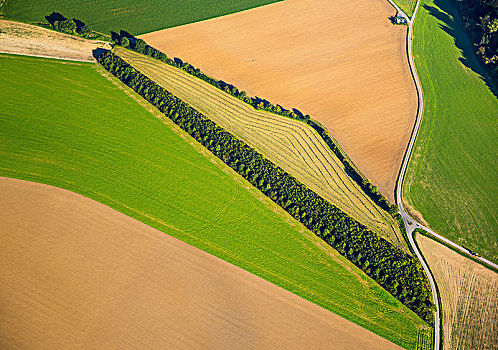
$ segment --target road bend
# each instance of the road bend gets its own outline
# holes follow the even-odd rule
[[[424,102],[423,93],[419,77],[414,63],[412,46],[413,32],[413,24],[420,5],[420,0],[418,0],[411,19],[391,0],[387,0],[397,11],[399,16],[404,17],[407,21],[408,26],[407,45],[407,49],[409,64],[416,87],[418,96],[418,109],[416,121],[400,172],[396,188],[396,200],[405,225],[409,242],[421,264],[429,280],[436,308],[435,319],[434,350],[439,350],[440,346],[440,320],[439,297],[433,277],[418,248],[414,240],[413,231],[418,228],[422,229],[457,250],[472,257],[498,270],[498,265],[486,259],[481,257],[465,248],[442,236],[425,226],[419,223],[408,214],[403,206],[402,199],[402,186],[408,165],[419,130],[422,118],[424,107]]]

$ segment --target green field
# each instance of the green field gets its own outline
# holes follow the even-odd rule
[[[496,181],[498,126],[498,100],[479,73],[474,71],[483,71],[473,54],[473,48],[466,37],[452,0],[426,0],[421,6],[415,21],[413,50],[417,69],[422,84],[425,101],[424,113],[420,131],[408,170],[404,188],[404,195],[411,206],[421,213],[432,229],[454,241],[471,249],[493,261],[498,263],[498,185]]]
[[[46,22],[45,17],[54,11],[62,14],[68,18],[76,18],[92,26],[94,30],[107,34],[111,31],[118,31],[122,29],[136,35],[225,15],[276,2],[282,0],[190,0],[186,1],[160,0],[141,1],[137,0],[107,0],[89,1],[51,0],[7,0],[0,10],[0,14],[8,18],[28,22]]]
[[[404,347],[414,349],[425,323],[324,242],[299,224],[286,213],[167,119],[161,121],[124,93],[139,97],[108,76],[116,85],[112,84],[101,75],[103,68],[93,65],[14,56],[0,55],[0,67],[2,98],[0,113],[0,175],[45,183],[73,191],[98,201],[253,273],[360,325]]]
[[[319,135],[309,126],[302,122],[264,111],[257,110],[238,99],[181,70],[149,57],[121,48],[116,48],[114,52],[178,97],[225,129],[257,150],[275,164],[277,164],[305,185],[365,225],[408,252],[408,248],[397,224],[390,215],[374,203],[344,170],[344,166]]]
[[[413,11],[414,11],[417,0],[393,0],[401,9],[404,12],[410,17],[413,15]]]

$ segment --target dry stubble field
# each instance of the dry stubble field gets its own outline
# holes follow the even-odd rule
[[[441,295],[443,311],[444,349],[467,349],[472,350],[495,349],[498,342],[498,275],[494,272],[438,243],[428,237],[417,234],[417,241],[435,277]]]
[[[386,340],[348,321],[245,271],[81,195],[51,186],[0,177],[0,213],[0,311],[0,348],[5,349],[29,348],[44,349],[136,348],[215,349],[307,348],[328,349],[332,343],[337,349],[349,348],[353,343],[356,349],[401,349]]]
[[[344,166],[316,132],[305,123],[263,111],[259,111],[203,81],[167,64],[132,51],[116,48],[114,52],[152,79],[227,130],[243,140],[294,176],[307,186],[356,219],[403,249],[407,250],[403,236],[392,217],[372,202],[344,170]]]
[[[141,38],[171,57],[178,57],[198,67],[207,74],[232,84],[252,96],[256,95],[287,108],[296,108],[326,126],[361,171],[392,201],[396,179],[414,122],[417,105],[416,93],[406,58],[406,27],[392,25],[387,18],[396,12],[385,0],[289,0],[231,15],[142,35]]]
[[[0,52],[6,53],[35,56],[59,58],[72,60],[87,61],[93,61],[92,50],[99,48],[105,48],[110,49],[110,44],[105,42],[85,39],[28,24],[4,20],[0,20]]]

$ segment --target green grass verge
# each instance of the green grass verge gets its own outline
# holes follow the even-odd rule
[[[424,322],[324,242],[295,221],[281,209],[208,152],[166,118],[162,122],[125,94],[125,90],[110,83],[97,70],[101,68],[93,64],[84,64],[15,56],[0,55],[0,67],[2,98],[0,113],[0,175],[45,183],[73,191],[98,201],[240,267],[319,305],[393,342],[409,349],[415,349],[420,329],[427,327]]]
[[[281,0],[193,0],[186,1],[158,0],[143,1],[137,0],[107,0],[89,1],[51,0],[7,0],[0,11],[4,17],[25,22],[44,22],[46,16],[54,11],[60,13],[68,18],[76,18],[92,26],[95,30],[106,33],[113,31],[126,30],[136,35],[167,28],[221,16],[276,2]]]
[[[417,1],[418,0],[393,0],[399,7],[401,10],[411,18],[413,14]]]
[[[409,166],[404,187],[404,194],[410,206],[416,208],[433,229],[452,240],[473,250],[494,262],[498,262],[498,221],[497,216],[498,200],[498,185],[495,179],[496,175],[498,127],[498,100],[486,83],[486,78],[475,72],[482,70],[473,54],[473,49],[465,34],[454,5],[450,0],[427,0],[421,5],[415,22],[413,47],[417,70],[421,80],[425,101],[424,115],[414,151]]]

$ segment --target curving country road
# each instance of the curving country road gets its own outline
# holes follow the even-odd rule
[[[416,120],[411,137],[400,172],[396,188],[396,200],[405,225],[409,242],[417,257],[421,263],[430,283],[435,305],[436,305],[435,320],[434,350],[439,350],[440,346],[440,320],[439,297],[433,277],[418,248],[414,240],[413,231],[418,228],[422,229],[443,242],[460,251],[479,260],[492,267],[498,269],[498,265],[488,260],[474,254],[465,248],[438,234],[429,228],[419,223],[408,214],[404,208],[402,202],[402,186],[408,165],[418,133],[422,118],[424,107],[424,101],[422,87],[414,63],[412,48],[413,24],[420,5],[420,0],[418,0],[413,14],[411,20],[392,0],[388,0],[391,5],[398,11],[398,15],[405,17],[408,24],[407,48],[409,64],[416,87],[418,96],[418,110]]]
[[[409,160],[414,146],[422,118],[424,103],[423,94],[419,78],[414,64],[412,48],[413,24],[420,5],[420,0],[418,0],[413,14],[411,20],[392,0],[388,0],[394,8],[398,11],[398,15],[403,16],[408,22],[407,48],[409,64],[416,86],[418,97],[418,109],[416,121],[400,172],[396,188],[396,200],[405,225],[409,242],[421,264],[428,278],[430,284],[435,306],[436,306],[434,328],[434,350],[439,350],[440,346],[440,320],[439,297],[433,276],[415,242],[413,232],[419,225],[416,221],[412,219],[404,209],[401,198],[402,190],[402,186]]]

